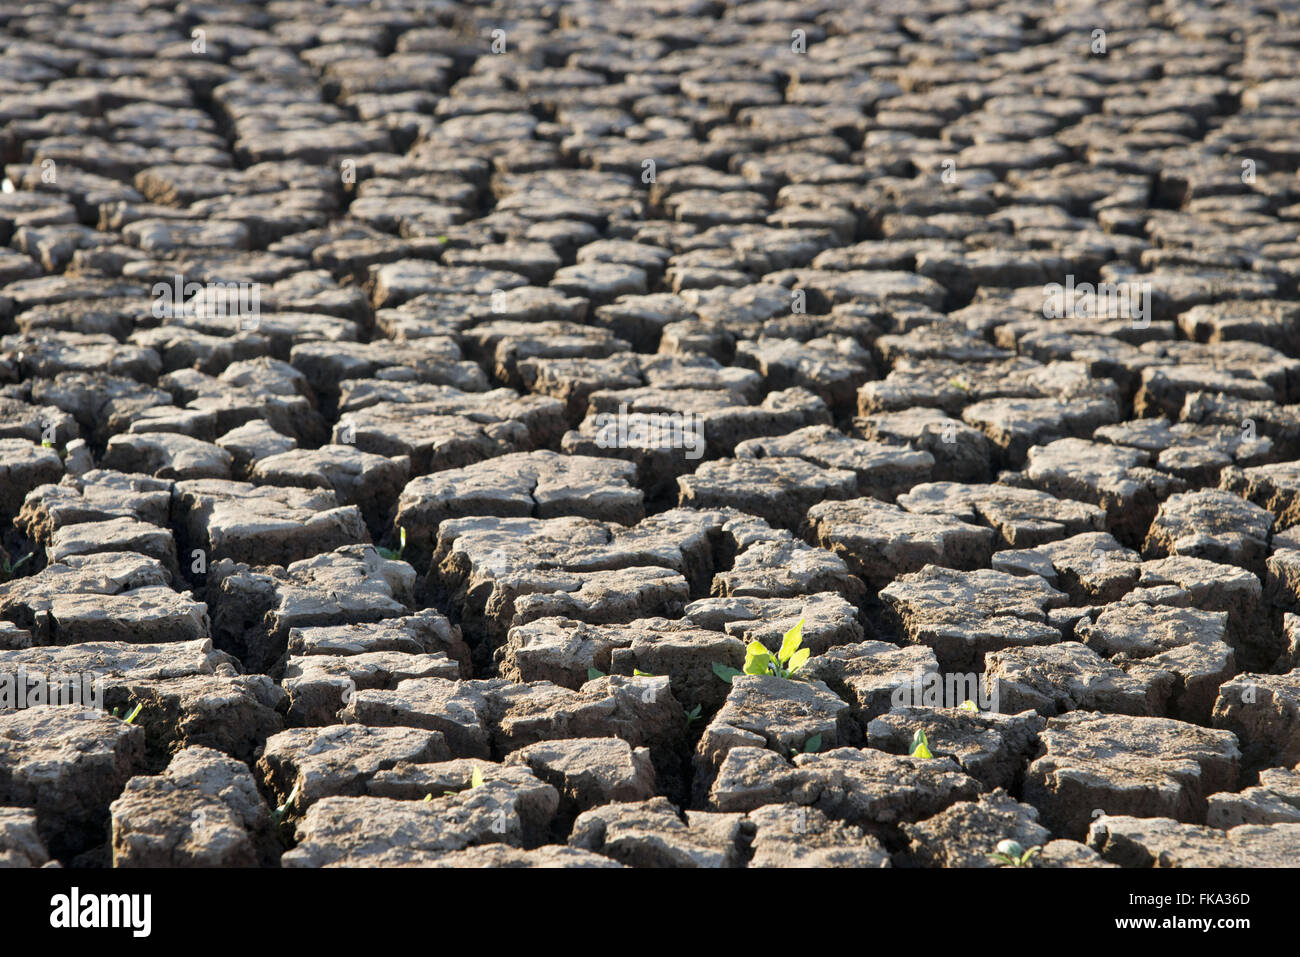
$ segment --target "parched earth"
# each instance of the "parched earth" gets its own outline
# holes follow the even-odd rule
[[[39,1],[0,9],[0,524],[0,866],[987,867],[1000,840],[1040,848],[1035,867],[1266,866],[1300,862],[1300,2],[763,0],[114,2]],[[794,677],[724,674],[801,621],[810,660]],[[78,676],[97,691],[55,706],[29,692],[56,676]]]

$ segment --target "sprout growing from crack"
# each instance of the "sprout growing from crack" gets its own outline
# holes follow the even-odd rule
[[[0,570],[6,578],[12,577],[21,567],[33,557],[35,553],[31,552],[21,557],[15,562],[11,562],[8,553],[0,549]]]
[[[405,527],[399,528],[399,548],[395,550],[382,547],[377,548],[378,553],[384,558],[388,560],[403,560],[404,551],[407,543],[407,536]]]
[[[1026,850],[1016,840],[1004,839],[997,844],[994,852],[986,855],[990,861],[997,863],[999,867],[1007,867],[1024,868],[1031,867],[1030,860],[1042,850],[1041,845],[1034,846]]]
[[[278,826],[283,823],[288,812],[299,792],[299,784],[295,783],[285,800],[273,811],[271,816],[274,824]]]
[[[718,677],[730,684],[735,677],[740,674],[773,676],[792,680],[795,675],[807,662],[812,650],[802,647],[802,631],[805,619],[801,617],[797,624],[784,634],[781,646],[777,654],[773,655],[761,641],[755,640],[747,646],[744,667],[740,670],[715,662],[712,667]]]
[[[120,713],[120,708],[115,707],[111,713],[113,717],[117,717],[122,720],[127,724],[134,724],[135,720],[143,710],[143,703],[141,702],[134,707],[127,716],[123,717]]]
[[[928,746],[928,739],[923,729],[917,729],[913,738],[910,752],[910,756],[922,759],[931,759],[935,757]]]

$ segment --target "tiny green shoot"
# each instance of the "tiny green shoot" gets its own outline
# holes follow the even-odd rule
[[[712,663],[712,670],[717,677],[729,684],[732,682],[733,678],[743,673],[741,670],[717,662]]]
[[[986,855],[988,859],[996,863],[1001,867],[1027,868],[1031,866],[1030,860],[1042,850],[1041,845],[1037,845],[1027,849],[1014,840],[1007,839],[1001,841],[996,845],[995,852]]]
[[[967,698],[959,707],[960,710],[966,711],[972,713],[979,713],[979,709],[975,702]]]
[[[114,707],[110,713],[112,717],[116,717],[128,724],[134,724],[135,720],[141,712],[143,708],[143,703],[139,703],[124,718],[121,712],[121,707]]]
[[[910,752],[910,756],[923,759],[932,759],[934,756],[930,750],[928,744],[928,739],[923,729],[918,729],[913,738]]]
[[[606,676],[606,673],[594,667],[589,666],[587,670],[587,680],[592,681]]]
[[[278,806],[272,813],[272,819],[275,825],[282,824],[290,808],[297,796],[299,791],[299,786],[296,782],[283,803]]]
[[[485,783],[482,771],[477,765],[472,770],[470,786],[471,789],[480,787]]]
[[[689,728],[700,718],[702,711],[702,704],[698,704],[693,708],[686,712],[686,717],[687,727]]]
[[[816,753],[820,750],[822,743],[822,735],[820,732],[807,739],[803,749],[804,753]]]
[[[0,569],[6,577],[11,577],[27,562],[33,557],[35,553],[31,552],[21,557],[15,562],[11,562],[10,558],[7,552],[0,550]]]
[[[388,560],[403,560],[404,551],[407,543],[406,529],[402,526],[399,530],[399,548],[395,550],[382,547],[377,548],[378,553],[384,558]]]

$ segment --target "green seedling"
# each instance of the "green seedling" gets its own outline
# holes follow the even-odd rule
[[[697,704],[696,706],[686,713],[686,721],[688,729],[700,718],[702,711],[702,704]]]
[[[928,744],[928,739],[923,729],[918,729],[913,738],[910,752],[910,756],[923,759],[932,759],[934,756],[930,750]]]
[[[822,734],[818,733],[808,738],[803,749],[804,753],[816,753],[820,750],[822,743]]]
[[[0,551],[0,572],[3,572],[6,577],[11,577],[27,562],[32,558],[35,553],[31,552],[21,557],[15,562],[11,562],[8,552]]]
[[[712,665],[712,670],[717,677],[729,684],[730,684],[735,676],[744,673],[739,670],[729,666],[724,665],[715,661]]]
[[[975,702],[967,698],[959,707],[960,710],[966,711],[972,713],[978,713],[979,709]]]
[[[283,803],[278,806],[272,813],[272,821],[277,826],[283,823],[290,807],[293,803],[297,796],[299,791],[299,785],[296,783]]]
[[[959,377],[955,377],[950,380],[950,384],[957,389],[964,391],[969,391],[971,386]]]
[[[134,724],[135,720],[143,710],[143,703],[139,703],[123,718],[120,707],[116,707],[112,710],[111,715],[118,718],[128,724]]]
[[[472,771],[469,789],[480,787],[485,783],[482,771],[476,766]],[[459,793],[459,790],[443,791],[439,797],[445,797]],[[431,792],[425,795],[422,801],[431,803],[435,798]]]
[[[381,547],[377,548],[378,553],[384,558],[390,560],[403,560],[403,556],[406,545],[406,531],[403,526],[399,531],[399,549],[395,550]]]
[[[987,855],[988,859],[1002,867],[1026,868],[1031,866],[1030,860],[1042,850],[1041,845],[1034,846],[1026,850],[1017,841],[1007,839],[1001,841],[996,845],[995,852]]]
[[[717,663],[712,666],[714,673],[729,684],[738,674],[767,675],[790,679],[805,665],[811,654],[810,649],[801,648],[804,621],[802,617],[795,626],[785,633],[779,652],[774,656],[760,641],[754,640],[746,647],[746,657],[743,670],[739,670]]]
[[[588,667],[587,674],[587,680],[594,680],[598,678],[605,677],[606,673],[594,667]],[[661,676],[642,671],[638,669],[634,668],[634,676],[641,677],[661,677]]]

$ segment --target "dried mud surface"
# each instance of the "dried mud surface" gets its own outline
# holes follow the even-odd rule
[[[0,10],[0,545],[0,866],[986,867],[1001,840],[1037,848],[1036,867],[1286,866],[1300,857],[1300,5],[1268,3],[714,1],[47,2]],[[718,677],[801,622],[810,659],[795,675]],[[56,706],[32,690],[63,678],[94,692]]]

